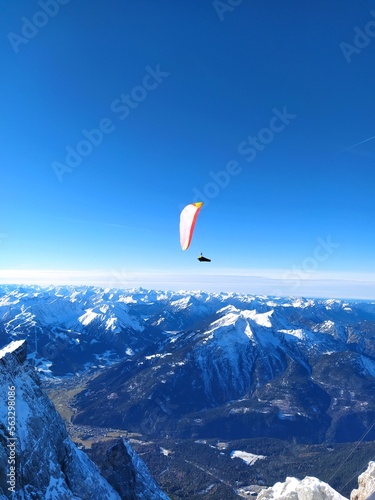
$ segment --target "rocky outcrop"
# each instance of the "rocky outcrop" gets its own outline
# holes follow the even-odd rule
[[[358,481],[359,486],[358,489],[353,490],[351,494],[350,500],[375,500],[375,462],[370,462],[368,467],[366,471],[359,476]]]
[[[16,366],[22,364],[26,361],[27,353],[27,344],[25,340],[19,340],[17,341],[13,341],[6,346],[0,350],[0,363],[7,367],[12,366]]]
[[[346,499],[327,484],[313,477],[306,477],[302,481],[298,479],[288,477],[284,483],[277,483],[272,487],[264,490],[258,495],[258,500],[343,500]],[[350,496],[350,500],[375,500],[375,462],[370,462],[366,471],[359,476],[358,481],[359,486],[358,489],[353,490]]]
[[[116,490],[120,494],[122,498],[127,498],[130,500],[136,500],[135,492],[136,476],[134,468],[122,440],[114,440],[108,441],[93,443],[91,448],[87,450],[87,452],[92,461],[99,467],[103,476]]]
[[[263,491],[258,496],[258,500],[344,500],[346,499],[327,484],[313,477],[305,477],[302,481],[298,479],[288,477],[284,483],[276,483],[274,486]]]
[[[168,500],[169,497],[162,492],[150,473],[146,465],[134,451],[129,444],[122,439],[118,439],[110,442],[95,443],[88,452],[91,459],[97,464],[106,480],[113,486],[122,498],[129,500]]]

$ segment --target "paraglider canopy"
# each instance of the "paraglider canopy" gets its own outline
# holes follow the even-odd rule
[[[182,250],[186,250],[189,248],[192,238],[197,218],[202,206],[203,206],[203,202],[198,202],[187,205],[182,211],[180,215],[180,242]]]

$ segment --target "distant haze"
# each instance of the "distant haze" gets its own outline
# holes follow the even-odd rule
[[[140,287],[161,290],[200,290],[208,292],[219,292],[223,291],[276,296],[298,296],[329,298],[358,299],[366,299],[375,300],[375,275],[347,273],[343,276],[335,273],[300,275],[290,276],[283,271],[248,271],[242,275],[228,274],[170,274],[166,273],[154,274],[150,272],[133,273],[110,271],[95,272],[69,271],[8,271],[0,270],[0,284],[34,284],[42,286],[57,285],[92,285],[107,288],[127,289]]]

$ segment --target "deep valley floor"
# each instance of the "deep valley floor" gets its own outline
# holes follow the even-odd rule
[[[74,404],[74,395],[84,389],[86,383],[91,377],[87,376],[46,383],[47,392],[65,421],[71,439],[101,466],[100,462],[94,452],[98,443],[109,442],[119,436],[125,436],[144,461],[163,490],[174,500],[234,499],[255,497],[262,488],[271,486],[289,476],[302,479],[306,476],[313,476],[328,483],[344,496],[349,497],[351,491],[356,488],[358,475],[366,468],[369,461],[375,459],[375,441],[350,443],[307,445],[270,438],[260,438],[233,440],[207,439],[177,439],[157,438],[130,432],[125,429],[116,429],[79,425],[74,425],[70,420],[75,411]]]

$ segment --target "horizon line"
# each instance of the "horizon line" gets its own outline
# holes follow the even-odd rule
[[[375,300],[375,274],[350,272],[342,273],[335,272],[294,274],[290,271],[273,270],[247,270],[248,274],[232,272],[218,272],[214,274],[205,274],[153,272],[125,272],[114,271],[40,270],[0,270],[0,285],[37,286],[43,287],[54,286],[94,286],[102,288],[119,289],[127,289],[140,288],[164,291],[196,291],[221,293],[245,293],[251,295],[284,296],[320,298],[336,298],[346,300]]]

